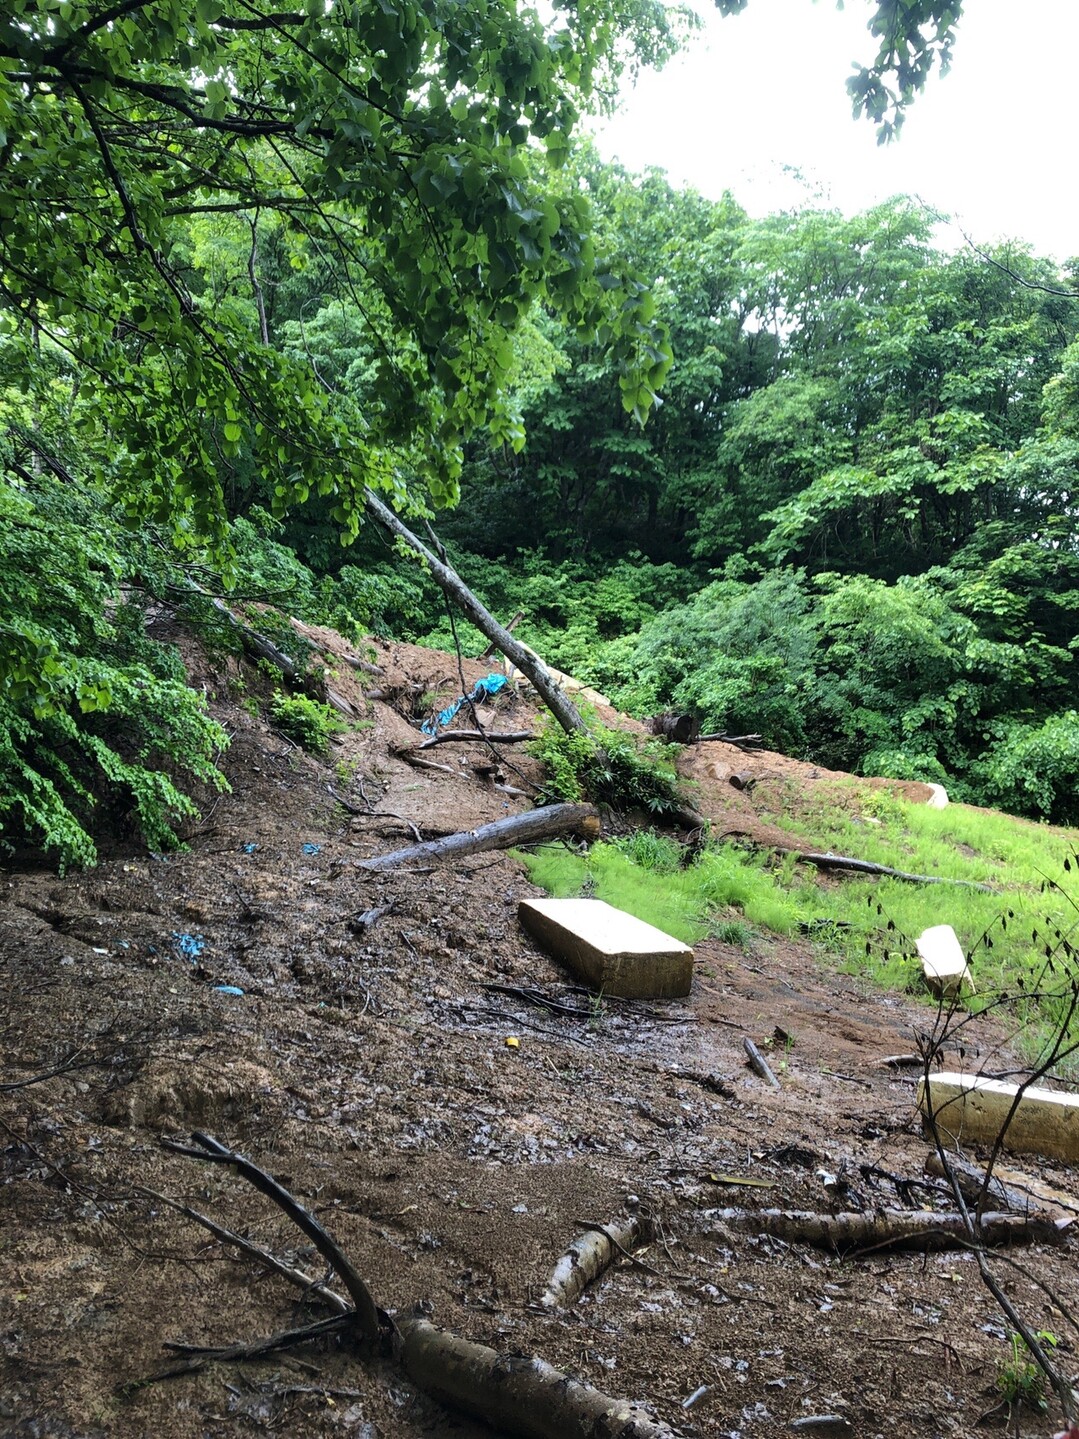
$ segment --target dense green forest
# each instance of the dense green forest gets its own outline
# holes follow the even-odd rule
[[[1073,508],[1079,470],[1079,276],[1019,247],[942,250],[932,215],[903,197],[856,217],[820,210],[751,219],[731,195],[716,201],[607,164],[570,135],[580,108],[599,103],[627,71],[670,54],[691,19],[658,4],[562,6],[548,25],[512,4],[313,4],[295,16],[217,0],[113,5],[15,1],[0,39],[0,838],[44,844],[62,864],[93,862],[97,827],[123,812],[160,848],[189,808],[185,779],[214,782],[225,737],[146,620],[167,609],[226,645],[211,595],[268,601],[303,619],[451,648],[456,640],[443,599],[417,562],[362,518],[369,489],[435,527],[459,573],[503,620],[522,609],[520,637],[639,717],[677,706],[713,729],[761,731],[769,746],[840,769],[945,782],[954,796],[1064,822],[1079,822],[1079,717],[1073,668],[1079,640],[1079,564]],[[856,106],[892,129],[935,58],[946,57],[958,5],[903,4],[914,41],[897,57],[893,36],[851,83]]]

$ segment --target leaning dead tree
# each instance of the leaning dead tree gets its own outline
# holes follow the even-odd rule
[[[367,513],[393,536],[400,539],[425,561],[434,580],[447,596],[489,640],[492,646],[507,657],[531,682],[562,728],[569,733],[589,734],[588,728],[577,709],[552,677],[543,662],[510,634],[486,608],[453,570],[403,524],[397,515],[368,488],[364,493]]]
[[[208,1228],[220,1241],[232,1244],[331,1310],[327,1318],[261,1339],[214,1348],[171,1343],[165,1346],[181,1357],[179,1364],[153,1377],[160,1380],[195,1371],[211,1361],[252,1359],[331,1335],[351,1337],[363,1355],[392,1360],[424,1393],[505,1433],[527,1439],[564,1439],[576,1435],[599,1439],[678,1439],[673,1430],[649,1417],[640,1407],[605,1394],[533,1356],[508,1355],[441,1330],[423,1316],[392,1314],[378,1306],[355,1266],[319,1221],[264,1169],[207,1135],[195,1132],[190,1146],[167,1141],[165,1147],[180,1155],[227,1166],[278,1206],[300,1229],[340,1281],[345,1297],[300,1270],[285,1265],[245,1237],[238,1236],[191,1208],[180,1206],[186,1216]]]

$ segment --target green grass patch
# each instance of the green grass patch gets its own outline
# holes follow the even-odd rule
[[[792,847],[847,855],[914,873],[993,884],[994,894],[953,884],[929,885],[819,871],[789,857],[752,852],[730,845],[709,848],[686,869],[672,841],[648,831],[580,853],[553,844],[524,857],[534,881],[556,897],[591,893],[689,943],[730,934],[744,948],[761,932],[787,936],[805,933],[823,959],[888,988],[924,995],[914,941],[927,927],[950,924],[967,954],[978,992],[969,1003],[977,1011],[1009,995],[1007,1014],[1020,1030],[1023,1051],[1032,1059],[1052,1036],[1067,1011],[1069,987],[1079,974],[1070,945],[1079,946],[1076,834],[961,806],[938,810],[904,803],[867,787],[865,812],[836,807],[812,816],[812,826],[777,815],[768,818],[790,834]]]

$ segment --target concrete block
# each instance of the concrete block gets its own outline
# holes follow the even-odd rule
[[[939,784],[926,782],[931,792],[930,798],[926,802],[927,805],[936,809],[942,809],[948,806],[949,802],[949,798],[945,787]]]
[[[963,951],[951,925],[938,925],[923,932],[916,941],[917,949],[922,961],[923,972],[928,988],[936,995],[950,996],[962,992],[974,993],[975,988]]]
[[[542,946],[564,962],[590,984],[610,995],[634,998],[668,998],[686,996],[690,991],[694,956],[692,948],[664,932],[600,900],[581,898],[524,899],[519,906],[520,921]]]
[[[918,1106],[924,1117],[928,1115],[930,1102],[942,1135],[961,1143],[993,1144],[1004,1125],[1020,1087],[1014,1084],[956,1072],[944,1072],[930,1076],[928,1097],[924,1076],[918,1087]],[[1025,1090],[1004,1137],[1004,1148],[1017,1152],[1035,1153],[1072,1162],[1079,1160],[1079,1095],[1031,1087]]]

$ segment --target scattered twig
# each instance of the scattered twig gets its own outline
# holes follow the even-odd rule
[[[357,1327],[364,1340],[373,1343],[380,1335],[381,1325],[379,1312],[365,1283],[348,1258],[315,1217],[264,1170],[209,1136],[196,1131],[192,1135],[194,1147],[170,1141],[164,1141],[164,1147],[175,1153],[213,1163],[221,1163],[234,1169],[256,1189],[277,1204],[308,1238],[339,1277],[354,1306]]]
[[[219,1241],[236,1247],[248,1257],[307,1293],[318,1298],[339,1314],[351,1314],[351,1307],[346,1300],[315,1278],[279,1260],[268,1250],[248,1239],[220,1225],[210,1217],[193,1208],[150,1189],[142,1187],[142,1192],[152,1199],[173,1209],[209,1231]]]
[[[422,751],[443,744],[453,742],[474,742],[496,744],[511,744],[529,741],[535,737],[533,731],[507,732],[503,733],[477,730],[446,730],[423,741],[417,748]]]

